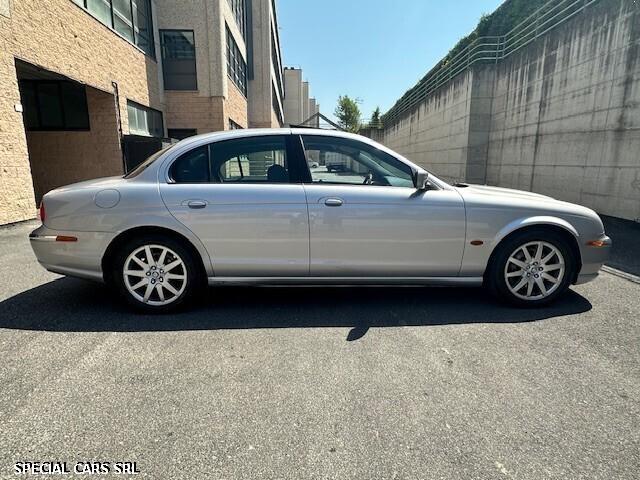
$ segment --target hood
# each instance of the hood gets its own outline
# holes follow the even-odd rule
[[[552,197],[535,193],[512,189],[480,185],[456,186],[455,188],[468,206],[484,208],[513,209],[521,211],[526,211],[530,214],[536,214],[545,215],[549,214],[560,215],[571,215],[590,218],[598,218],[596,213],[587,207],[555,199]]]
[[[542,200],[557,201],[551,197],[544,195],[531,192],[513,189],[489,186],[485,185],[477,185],[473,184],[466,186],[457,186],[456,188],[461,195],[465,196],[468,194],[477,194],[497,198],[499,197],[504,198],[518,198],[523,199]]]

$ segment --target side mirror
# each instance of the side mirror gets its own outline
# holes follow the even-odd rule
[[[414,179],[415,187],[419,190],[428,190],[429,173],[423,170],[420,170],[415,173],[415,181]]]

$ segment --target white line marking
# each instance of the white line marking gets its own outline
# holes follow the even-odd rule
[[[640,284],[640,277],[611,267],[605,265],[602,267],[602,271],[625,279],[635,283]]]

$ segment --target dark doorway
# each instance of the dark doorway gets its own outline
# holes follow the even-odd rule
[[[88,179],[122,174],[123,165],[114,95],[77,82],[62,75],[16,59],[15,66],[23,110],[23,119],[36,204],[49,191],[55,188]]]
[[[197,135],[197,129],[179,128],[168,128],[168,137],[172,139],[181,140],[193,136]]]
[[[126,171],[129,172],[135,168],[150,156],[171,143],[169,139],[154,137],[135,135],[125,135],[122,140]]]

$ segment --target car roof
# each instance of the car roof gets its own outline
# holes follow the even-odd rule
[[[371,140],[366,137],[351,133],[334,130],[330,130],[313,128],[303,128],[297,127],[295,128],[255,128],[231,130],[206,133],[193,136],[180,141],[180,145],[187,145],[199,143],[206,141],[212,142],[237,138],[243,138],[253,136],[276,135],[296,134],[297,135],[318,135],[356,139],[362,141]]]
[[[357,134],[340,131],[314,128],[304,128],[296,127],[294,128],[253,128],[222,131],[206,133],[186,138],[176,144],[176,151],[183,151],[192,146],[199,146],[204,144],[233,139],[247,138],[255,136],[276,135],[286,135],[290,134],[299,135],[328,136],[327,137],[350,139],[365,143],[382,150],[395,156],[398,156],[397,152],[392,151],[386,147],[371,139]],[[403,157],[407,163],[412,164],[409,160]]]

